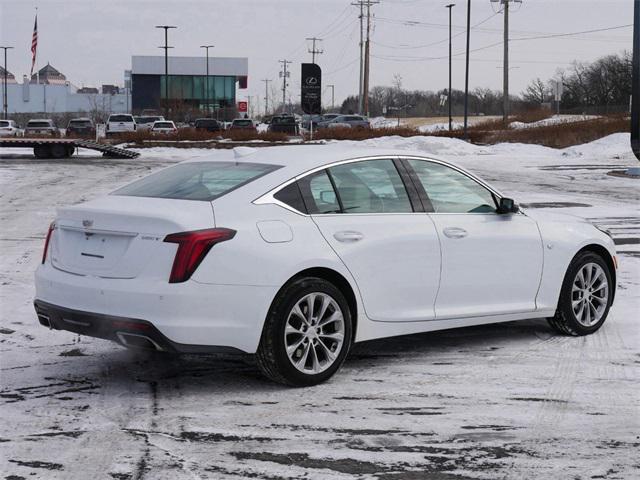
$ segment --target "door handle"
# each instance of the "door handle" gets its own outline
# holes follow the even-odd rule
[[[355,242],[362,240],[364,236],[361,232],[353,231],[339,231],[333,235],[336,240],[340,242],[346,243],[350,243]]]
[[[467,237],[468,233],[465,229],[457,227],[448,227],[443,230],[444,235],[448,237],[448,238],[457,239]]]

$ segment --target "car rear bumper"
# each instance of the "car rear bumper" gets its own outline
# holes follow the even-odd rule
[[[38,319],[41,325],[56,330],[65,330],[82,335],[114,341],[126,347],[177,353],[241,353],[240,349],[224,346],[198,345],[184,344],[173,342],[164,335],[150,322],[143,320],[95,313],[69,309],[38,300],[34,300],[34,305]]]
[[[271,303],[277,292],[277,287],[209,284],[200,283],[192,280],[172,284],[163,279],[114,279],[71,274],[54,268],[48,261],[37,269],[35,277],[36,292],[34,304],[42,309],[54,310],[52,328],[73,331],[74,324],[57,319],[66,318],[56,311],[69,311],[79,318],[88,317],[92,319],[90,328],[77,333],[123,342],[109,329],[113,319],[147,323],[167,340],[157,343],[173,345],[174,351],[207,352],[211,346],[228,347],[253,354],[257,349],[262,331],[262,327]],[[106,334],[102,328],[107,321]]]

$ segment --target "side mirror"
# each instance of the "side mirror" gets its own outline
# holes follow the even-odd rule
[[[503,197],[502,199],[501,197],[497,211],[498,214],[514,214],[520,211],[518,204],[514,200],[510,198]]]

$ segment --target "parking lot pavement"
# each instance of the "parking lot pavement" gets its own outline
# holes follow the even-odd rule
[[[103,479],[283,478],[472,479],[590,478],[637,479],[640,423],[638,386],[640,358],[638,315],[640,308],[640,256],[639,181],[606,176],[609,169],[634,163],[629,153],[583,154],[565,159],[549,149],[535,149],[528,157],[499,146],[454,158],[531,207],[581,215],[611,228],[621,253],[618,296],[605,326],[593,336],[577,338],[558,336],[543,321],[531,320],[380,340],[357,345],[339,374],[329,383],[306,389],[289,389],[264,381],[249,356],[185,356],[176,358],[155,354],[132,353],[108,342],[39,327],[32,308],[34,270],[40,260],[45,232],[56,207],[101,195],[126,182],[191,154],[188,150],[147,152],[139,160],[106,160],[89,156],[66,161],[34,160],[4,153],[0,159],[0,284],[0,450],[2,478]]]

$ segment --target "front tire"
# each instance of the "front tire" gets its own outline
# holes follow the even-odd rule
[[[265,376],[276,382],[292,386],[310,386],[324,382],[337,372],[347,355],[352,341],[352,321],[349,306],[343,294],[331,283],[323,279],[312,277],[305,277],[293,281],[281,289],[273,303],[266,319],[256,357],[258,365]]]
[[[574,257],[567,270],[561,291],[557,310],[555,316],[548,319],[550,325],[559,332],[566,335],[577,336],[587,335],[595,332],[602,326],[607,317],[611,304],[614,286],[612,280],[612,276],[608,266],[601,256],[592,252],[583,252]]]

